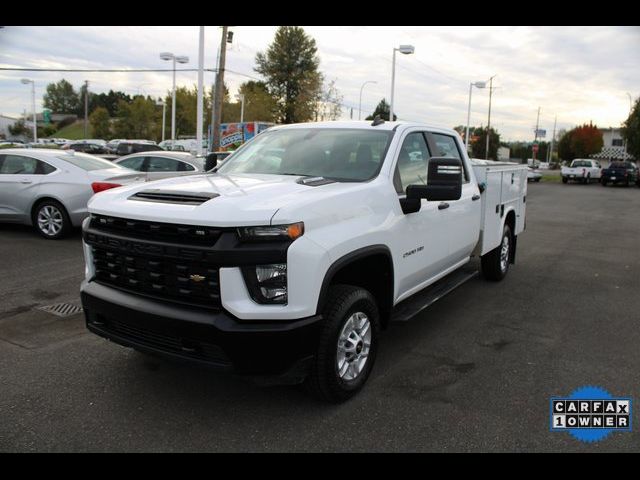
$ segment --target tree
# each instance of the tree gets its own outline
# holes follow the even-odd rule
[[[110,119],[109,113],[107,109],[103,107],[98,107],[90,114],[89,119],[93,133],[97,138],[106,139],[111,138]]]
[[[341,117],[342,110],[342,105],[343,97],[339,92],[335,85],[336,80],[331,80],[323,89],[317,111],[316,112],[316,119],[334,121]]]
[[[474,127],[470,129],[470,134],[471,156],[474,158],[484,159],[486,154],[487,131],[487,127]],[[498,156],[497,152],[500,145],[500,134],[493,128],[490,129],[488,159],[493,160],[497,160]]]
[[[270,94],[265,83],[260,81],[256,81],[250,80],[240,85],[238,92],[244,95],[245,99],[244,121],[253,121],[276,122],[277,102]],[[238,111],[238,122],[239,120],[239,109]]]
[[[56,83],[51,83],[47,85],[46,92],[43,97],[43,104],[44,108],[51,109],[53,113],[76,113],[80,104],[79,96],[70,83],[64,79],[63,79]]]
[[[634,106],[629,116],[622,125],[622,131],[621,129],[622,136],[626,143],[628,153],[636,159],[640,159],[640,96],[635,102]]]
[[[600,152],[603,146],[603,138],[602,134],[594,124],[588,123],[570,130],[563,135],[558,143],[558,153],[560,158],[564,160],[571,160],[577,158],[585,158],[592,154]]]
[[[24,120],[20,119],[13,124],[8,126],[9,133],[14,136],[25,136],[32,135],[32,129],[28,128]]]
[[[128,138],[151,139],[157,138],[158,114],[156,106],[154,101],[138,96],[129,104],[125,101],[121,100],[118,107],[118,117],[115,123],[114,128],[115,137],[122,138]]]
[[[280,26],[277,31],[273,42],[264,53],[260,51],[256,56],[256,66],[254,70],[264,76],[267,89],[276,101],[276,121],[282,123],[306,122],[313,119],[317,103],[321,95],[323,78],[318,69],[320,64],[315,40],[307,35],[302,28],[293,26]]]
[[[389,121],[390,110],[390,106],[384,97],[378,104],[375,109],[373,113],[364,120],[372,120],[378,115],[380,115],[380,118],[386,121]],[[397,116],[394,112],[394,121],[397,120]]]

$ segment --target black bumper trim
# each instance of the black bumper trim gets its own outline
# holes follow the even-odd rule
[[[225,312],[214,312],[156,301],[129,294],[92,282],[84,281],[81,288],[81,297],[88,329],[92,332],[126,346],[171,358],[246,374],[282,374],[303,359],[307,359],[315,353],[323,316],[319,315],[291,321],[242,321]]]

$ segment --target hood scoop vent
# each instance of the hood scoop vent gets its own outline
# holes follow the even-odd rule
[[[305,177],[298,180],[297,183],[302,185],[311,186],[320,186],[328,184],[335,183],[335,180],[328,179],[323,177]]]
[[[153,189],[148,189],[136,193],[128,198],[129,200],[144,201],[148,202],[165,203],[189,205],[199,205],[219,196],[217,193],[199,192],[193,192],[169,190]]]

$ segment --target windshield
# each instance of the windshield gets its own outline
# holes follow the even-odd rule
[[[342,181],[367,181],[378,174],[393,132],[352,129],[297,128],[264,132],[235,153],[217,170],[223,174],[242,173],[292,175],[322,177]]]
[[[576,160],[574,160],[571,165],[571,167],[591,167],[591,166],[590,162],[586,161]]]
[[[76,152],[73,154],[61,155],[56,158],[72,164],[75,166],[88,171],[106,169],[115,168],[119,168],[126,170],[125,168],[104,159],[92,155]]]

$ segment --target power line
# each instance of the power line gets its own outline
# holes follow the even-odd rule
[[[67,69],[37,68],[7,67],[0,67],[0,71],[50,72],[87,73],[143,73],[147,72],[151,73],[158,72],[173,72],[173,69]],[[261,79],[252,75],[227,69],[225,67],[225,72],[231,73],[260,81]],[[176,72],[197,72],[198,68],[177,68]],[[213,68],[205,68],[204,71],[211,72],[217,72],[217,69]]]

